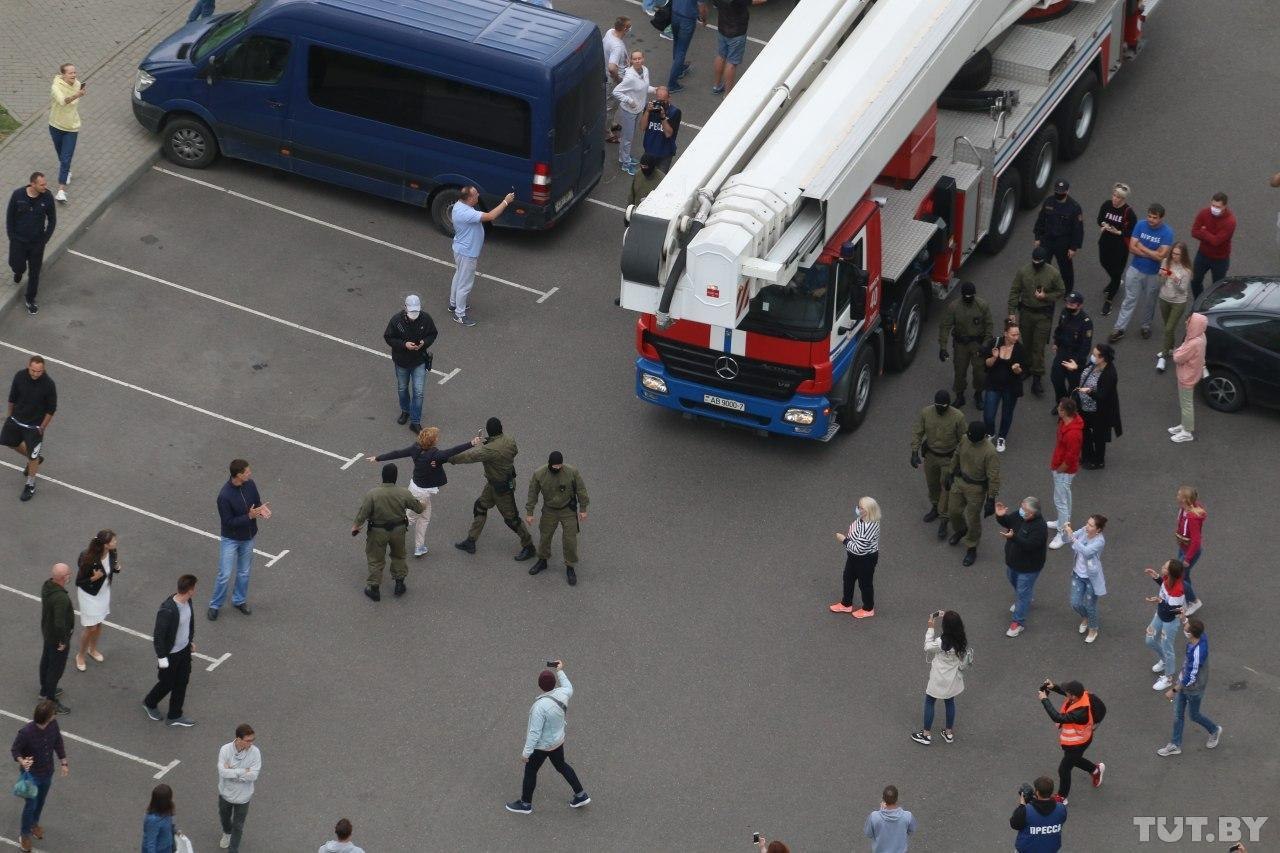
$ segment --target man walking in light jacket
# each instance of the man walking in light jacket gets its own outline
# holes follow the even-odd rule
[[[564,759],[564,748],[567,704],[573,693],[573,687],[563,670],[563,661],[547,661],[555,670],[543,670],[538,676],[538,684],[543,693],[534,702],[530,709],[527,733],[521,759],[525,763],[521,799],[505,805],[507,810],[519,814],[528,814],[532,812],[531,800],[541,765],[549,758],[553,766],[571,786],[575,797],[568,804],[575,809],[591,803],[591,798],[584,790],[573,768]]]
[[[219,847],[238,853],[249,804],[262,764],[260,751],[255,744],[256,735],[250,724],[242,723],[236,728],[234,741],[221,746],[218,758],[218,809],[222,832]]]

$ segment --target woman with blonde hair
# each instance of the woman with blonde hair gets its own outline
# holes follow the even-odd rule
[[[367,457],[370,462],[378,463],[406,457],[413,459],[414,469],[409,489],[413,496],[422,502],[424,508],[422,513],[407,512],[408,520],[414,532],[414,556],[419,558],[427,554],[426,535],[432,511],[432,499],[447,482],[444,463],[453,456],[479,443],[480,438],[474,438],[469,442],[446,449],[438,448],[439,428],[432,426],[421,430],[415,443],[404,449]]]
[[[1159,306],[1163,327],[1163,347],[1157,355],[1156,370],[1161,373],[1165,371],[1168,358],[1172,355],[1175,333],[1184,316],[1190,297],[1190,283],[1193,272],[1192,262],[1185,242],[1174,242],[1168,257],[1163,261],[1159,273],[1162,279],[1159,294]]]
[[[1137,223],[1137,216],[1127,201],[1130,191],[1129,186],[1121,181],[1113,185],[1110,198],[1101,205],[1096,222],[1100,229],[1098,242],[1099,260],[1108,276],[1101,313],[1104,317],[1111,313],[1112,302],[1118,291],[1125,268],[1129,260],[1129,243],[1132,232]]]
[[[840,601],[829,606],[829,611],[837,613],[849,613],[856,619],[868,618],[875,615],[873,577],[878,558],[881,511],[879,504],[871,497],[864,496],[858,500],[854,508],[854,520],[846,533],[835,533],[836,539],[845,545],[846,561],[843,576],[843,591]],[[855,610],[852,605],[855,582],[859,588],[862,598],[862,607]]]

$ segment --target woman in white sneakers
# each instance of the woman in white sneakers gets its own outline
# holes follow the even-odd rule
[[[964,689],[963,671],[972,663],[972,655],[961,618],[955,611],[936,611],[929,617],[924,646],[925,653],[930,656],[931,670],[925,694],[922,729],[912,734],[911,739],[923,745],[931,745],[931,730],[937,699],[943,700],[946,720],[942,735],[943,741],[950,743],[954,741],[955,699]]]
[[[1159,271],[1161,282],[1158,299],[1163,328],[1163,343],[1161,351],[1157,354],[1156,367],[1157,372],[1165,372],[1168,360],[1172,355],[1176,331],[1183,320],[1190,296],[1190,283],[1193,271],[1186,244],[1178,241],[1172,247],[1169,255],[1164,261]]]
[[[1069,523],[1063,526],[1062,532],[1070,543],[1075,555],[1071,587],[1071,608],[1082,617],[1077,631],[1085,636],[1085,642],[1091,644],[1096,641],[1099,629],[1097,610],[1098,598],[1106,594],[1105,579],[1101,558],[1105,545],[1104,529],[1108,518],[1097,513],[1089,517],[1083,529],[1073,531]]]
[[[624,172],[634,176],[638,163],[630,154],[640,117],[648,107],[650,97],[656,90],[650,83],[649,73],[644,64],[645,54],[637,49],[631,53],[629,67],[623,72],[621,81],[613,89],[612,93],[619,103],[618,121],[621,126],[619,133],[619,150],[618,159],[620,167]]]

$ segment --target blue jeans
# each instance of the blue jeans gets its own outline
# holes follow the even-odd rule
[[[30,836],[32,828],[39,824],[40,819],[52,781],[53,773],[52,772],[43,776],[32,773],[33,778],[37,787],[37,796],[31,799],[24,800],[24,805],[21,817],[20,834],[24,836]]]
[[[924,700],[923,723],[922,729],[930,732],[934,719],[936,698],[926,694]],[[955,717],[955,702],[954,698],[943,699],[945,711],[946,724],[945,728],[949,730],[953,729]]]
[[[1178,557],[1179,561],[1183,562],[1184,567],[1183,582],[1186,600],[1188,604],[1197,601],[1198,597],[1195,592],[1191,584],[1191,570],[1203,554],[1203,547],[1192,560],[1187,561],[1185,555],[1185,549],[1180,547],[1178,553]]]
[[[189,23],[199,19],[212,16],[215,11],[215,4],[216,0],[196,0],[193,6],[187,21]]]
[[[1022,625],[1026,625],[1026,616],[1034,597],[1034,588],[1040,572],[1018,572],[1009,567],[1006,567],[1008,581],[1014,589],[1016,597],[1015,606],[1011,621]]]
[[[424,394],[424,387],[426,372],[425,363],[413,368],[403,368],[398,365],[394,366],[400,407],[401,411],[409,414],[410,422],[414,424],[421,424]]]
[[[1017,399],[1013,392],[987,389],[984,394],[983,400],[984,418],[986,429],[989,435],[1001,438],[1006,438],[1010,430]],[[998,434],[995,429],[996,421],[996,413],[998,409],[1002,409]]]
[[[78,132],[72,131],[66,131],[50,126],[49,128],[54,147],[59,159],[59,175],[58,180],[60,185],[65,185],[69,179],[71,170],[72,161],[78,138]]]
[[[686,68],[686,56],[697,26],[697,19],[673,14],[671,26],[673,38],[673,59],[667,87],[672,88],[676,86],[680,75]]]
[[[1174,639],[1176,635],[1180,630],[1179,620],[1175,619],[1168,622],[1162,622],[1157,611],[1150,625],[1145,640],[1147,646],[1156,653],[1164,665],[1164,674],[1173,679],[1176,675]]]
[[[1200,713],[1200,705],[1203,697],[1203,693],[1188,694],[1180,690],[1174,696],[1174,720],[1171,741],[1174,745],[1181,746],[1184,732],[1184,712],[1189,707],[1191,720],[1201,726],[1211,735],[1217,732],[1218,727],[1213,721]]]
[[[1079,615],[1087,620],[1089,629],[1096,631],[1099,627],[1097,612],[1098,597],[1095,593],[1090,579],[1081,577],[1073,573],[1072,578],[1070,607]]]
[[[232,604],[237,606],[246,603],[253,555],[254,540],[236,540],[221,537],[220,548],[219,569],[209,607],[216,610],[224,604],[229,581],[234,565],[236,576]]]

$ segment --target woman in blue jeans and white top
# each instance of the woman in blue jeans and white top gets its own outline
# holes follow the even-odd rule
[[[969,648],[962,620],[955,611],[936,611],[929,617],[924,646],[925,653],[930,656],[930,678],[925,693],[922,730],[911,734],[912,740],[923,745],[931,745],[931,731],[937,698],[944,701],[946,723],[942,733],[943,741],[950,743],[954,741],[955,699],[964,689],[963,670],[970,665]]]
[[[859,499],[854,509],[855,519],[846,533],[835,533],[836,538],[845,546],[846,560],[843,577],[843,589],[840,601],[830,605],[829,610],[836,613],[848,613],[858,619],[867,618],[875,615],[873,577],[878,558],[881,511],[877,502],[872,498],[865,496]],[[852,605],[855,582],[859,586],[862,598],[862,607],[855,610]]]
[[[1159,573],[1149,567],[1143,571],[1159,584],[1158,595],[1145,598],[1147,602],[1156,604],[1156,612],[1146,632],[1146,644],[1159,657],[1151,671],[1161,675],[1153,685],[1155,691],[1167,690],[1173,683],[1175,650],[1174,645],[1176,635],[1180,628],[1179,622],[1185,603],[1185,593],[1183,581],[1184,565],[1177,558],[1166,561]]]
[[[1070,543],[1075,555],[1071,587],[1071,608],[1082,617],[1077,631],[1085,636],[1085,642],[1092,644],[1097,639],[1099,628],[1097,609],[1098,598],[1106,594],[1105,579],[1101,557],[1106,544],[1103,532],[1108,519],[1103,515],[1095,514],[1089,517],[1083,530],[1073,530],[1068,522],[1063,525],[1062,532]]]
[[[988,434],[996,436],[995,445],[997,452],[1004,452],[1006,439],[1012,423],[1014,409],[1023,392],[1022,385],[1025,374],[1026,353],[1021,340],[1020,328],[1016,323],[1006,322],[1005,332],[983,351],[986,374],[983,399],[984,421]],[[996,429],[996,411],[1002,411],[998,433]]]

